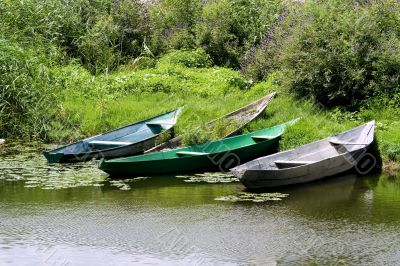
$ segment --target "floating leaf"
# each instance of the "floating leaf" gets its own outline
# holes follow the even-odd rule
[[[217,173],[206,172],[206,173],[191,175],[193,176],[179,176],[182,178],[187,178],[183,181],[185,182],[192,183],[198,182],[213,183],[223,183],[240,182],[237,178],[232,175],[224,173],[216,172]]]
[[[241,193],[237,193],[237,195],[233,195],[223,196],[215,198],[215,200],[219,201],[238,202],[255,202],[257,203],[271,201],[279,201],[288,196],[289,196],[289,194],[277,193],[257,193],[243,192],[239,192]]]

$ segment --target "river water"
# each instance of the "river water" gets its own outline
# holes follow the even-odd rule
[[[47,164],[39,151],[45,148],[40,143],[26,148],[20,144],[0,145],[0,265],[170,265],[400,265],[400,177],[381,175],[359,177],[350,174],[296,187],[280,189],[257,195],[246,192],[243,186],[232,177],[209,173],[187,176],[142,177],[136,180],[110,180],[91,163],[64,166]]]

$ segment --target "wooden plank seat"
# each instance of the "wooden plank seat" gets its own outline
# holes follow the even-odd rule
[[[112,141],[101,141],[93,140],[95,141],[91,141],[88,143],[90,148],[95,149],[107,149],[119,147],[128,145],[132,144],[132,142],[128,142]]]
[[[300,166],[310,164],[314,162],[312,161],[291,161],[281,160],[277,160],[274,162],[278,168],[288,168]]]
[[[272,139],[276,137],[277,136],[265,135],[254,135],[256,136],[251,136],[252,139],[256,141],[263,141]]]
[[[175,153],[177,154],[177,155],[181,157],[196,156],[202,155],[206,155],[210,153],[199,152],[185,151],[179,151]]]

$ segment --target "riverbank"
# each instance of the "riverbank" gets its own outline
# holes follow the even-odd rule
[[[260,118],[247,126],[244,131],[253,131],[287,121],[302,116],[301,121],[286,132],[280,144],[280,150],[287,150],[343,131],[371,120],[376,119],[376,136],[380,153],[385,163],[384,170],[398,172],[400,163],[400,111],[390,106],[380,106],[370,101],[368,105],[355,113],[336,108],[326,108],[322,105],[317,105],[313,99],[299,98],[286,90],[278,83],[279,79],[272,72],[265,81],[256,83],[231,69],[213,66],[204,50],[199,49],[192,51],[173,51],[158,59],[142,58],[130,64],[120,66],[119,70],[109,74],[93,75],[77,63],[52,68],[52,79],[57,90],[56,101],[46,113],[36,113],[37,117],[44,116],[49,120],[41,126],[45,137],[31,136],[35,139],[40,139],[53,143],[66,143],[97,134],[159,114],[180,106],[186,106],[176,126],[175,134],[184,134],[192,131],[205,123],[243,106],[272,92],[277,92],[277,95]],[[215,134],[214,138],[221,137]]]
[[[387,107],[381,108],[371,102],[369,109],[363,108],[355,113],[336,109],[328,109],[321,105],[316,105],[311,99],[299,98],[283,89],[277,82],[276,76],[272,73],[266,81],[255,83],[231,69],[210,66],[206,55],[200,50],[192,52],[176,51],[168,54],[152,64],[142,65],[138,64],[124,66],[112,74],[93,76],[79,66],[71,66],[59,70],[59,80],[63,99],[52,128],[48,133],[51,142],[69,142],[116,128],[172,109],[178,106],[186,106],[176,126],[175,134],[185,134],[207,122],[238,108],[271,92],[277,92],[277,95],[260,118],[248,125],[243,131],[253,131],[287,121],[302,116],[301,121],[286,132],[280,144],[280,150],[286,150],[338,133],[371,120],[376,119],[376,135],[379,151],[385,164],[384,170],[398,171],[400,159],[400,112],[394,108]]]

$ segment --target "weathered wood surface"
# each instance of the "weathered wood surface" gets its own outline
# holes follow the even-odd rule
[[[212,121],[208,122],[205,126],[211,128],[220,121],[231,120],[239,124],[240,126],[234,130],[225,135],[224,138],[225,138],[237,135],[247,124],[255,119],[260,116],[276,94],[275,92],[274,92],[248,105],[234,111]],[[162,150],[175,149],[181,147],[183,136],[184,135],[180,135],[156,146],[144,152],[147,153],[162,151]]]

